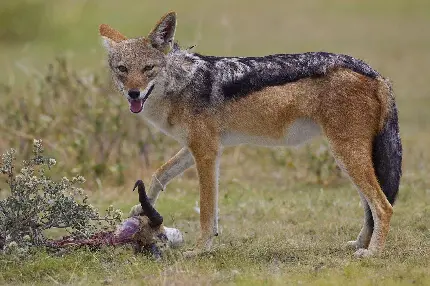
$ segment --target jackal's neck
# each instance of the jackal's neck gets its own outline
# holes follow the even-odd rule
[[[198,59],[195,55],[187,50],[180,49],[177,45],[167,54],[167,62],[164,75],[164,80],[166,81],[165,88],[165,95],[183,94],[188,89],[190,85],[195,84],[197,73],[199,69],[203,62]]]

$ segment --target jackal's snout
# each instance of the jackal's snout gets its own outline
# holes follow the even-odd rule
[[[131,99],[137,99],[140,95],[140,90],[135,88],[131,88],[130,90],[129,88],[128,95]]]

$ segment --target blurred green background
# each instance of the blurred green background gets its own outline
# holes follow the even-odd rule
[[[145,36],[164,13],[173,10],[178,14],[176,40],[184,47],[196,45],[195,51],[204,54],[233,56],[258,56],[276,53],[297,53],[309,51],[326,51],[349,54],[364,60],[392,81],[400,110],[401,130],[405,143],[405,166],[417,167],[415,157],[422,158],[423,148],[430,142],[427,134],[429,130],[428,108],[430,101],[430,35],[430,1],[421,0],[403,1],[338,0],[316,1],[189,1],[123,1],[105,0],[101,1],[79,0],[19,0],[0,2],[0,119],[3,123],[0,146],[3,150],[8,147],[20,148],[21,153],[28,153],[32,137],[40,137],[46,141],[50,150],[64,168],[72,172],[81,172],[92,180],[110,173],[120,185],[128,173],[139,177],[141,169],[150,171],[158,166],[179,148],[175,143],[161,135],[128,112],[127,104],[111,86],[105,63],[105,54],[98,33],[98,24],[108,23],[129,37]],[[138,155],[144,158],[136,163]],[[408,149],[415,150],[408,156]],[[241,151],[255,150],[250,147]]]
[[[397,93],[418,96],[406,88],[405,82],[420,86],[425,85],[428,72],[430,42],[428,34],[430,7],[429,1],[421,0],[404,1],[400,0],[386,1],[353,0],[349,1],[225,1],[123,1],[107,0],[103,1],[77,0],[73,1],[57,0],[19,0],[15,1],[2,1],[0,5],[0,49],[1,79],[8,81],[18,80],[23,70],[39,69],[56,54],[68,55],[75,67],[97,70],[104,56],[98,36],[98,24],[108,23],[130,37],[145,36],[164,12],[175,10],[178,14],[178,26],[176,38],[183,46],[196,45],[199,53],[219,55],[263,55],[273,53],[292,53],[323,50],[349,54],[362,58],[395,82]],[[421,76],[415,73],[419,69]]]

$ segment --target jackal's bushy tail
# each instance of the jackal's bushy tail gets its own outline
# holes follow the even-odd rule
[[[381,130],[374,139],[373,146],[373,163],[377,178],[383,191],[391,205],[393,205],[399,189],[400,180],[402,173],[402,146],[399,132],[398,115],[397,107],[395,103],[391,85],[388,80],[381,79],[381,84],[385,85],[385,89],[388,93],[388,112],[383,126]],[[384,95],[387,96],[386,92]]]

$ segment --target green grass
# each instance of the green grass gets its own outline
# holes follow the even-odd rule
[[[428,190],[418,190],[410,186],[404,186],[395,210],[386,250],[381,257],[361,260],[353,258],[352,251],[344,247],[345,242],[357,236],[362,218],[356,192],[348,186],[324,189],[314,186],[302,186],[289,189],[281,188],[272,183],[257,186],[243,182],[241,188],[224,178],[220,200],[222,233],[216,241],[213,252],[194,259],[183,259],[177,249],[162,262],[156,263],[143,256],[135,256],[129,250],[113,249],[97,252],[79,251],[58,257],[40,253],[23,261],[13,261],[13,257],[0,257],[0,283],[33,283],[42,284],[56,282],[70,284],[101,284],[108,280],[115,284],[145,284],[156,285],[178,281],[185,284],[210,283],[267,284],[337,284],[362,285],[383,283],[391,285],[410,284],[425,285],[429,283],[430,251],[430,232],[428,228],[430,224]],[[166,225],[174,225],[186,233],[187,247],[191,247],[196,235],[198,215],[192,211],[193,202],[197,196],[195,191],[186,192],[185,189],[195,187],[186,180],[180,180],[171,185],[160,201],[160,210],[166,218]]]
[[[74,69],[104,75],[104,54],[97,32],[98,23],[108,23],[129,36],[145,35],[162,14],[170,10],[178,11],[178,30],[175,37],[184,46],[197,44],[196,50],[201,53],[219,55],[262,55],[271,53],[322,50],[350,54],[363,59],[393,81],[400,114],[400,125],[404,148],[404,173],[385,252],[381,257],[357,260],[344,246],[346,241],[354,239],[360,230],[363,215],[357,192],[345,178],[322,185],[316,184],[309,173],[302,168],[307,165],[306,148],[294,150],[294,169],[283,162],[291,160],[291,155],[280,149],[268,149],[244,146],[227,149],[221,163],[220,204],[221,235],[215,240],[213,252],[200,257],[184,260],[181,251],[192,246],[197,235],[199,218],[193,207],[198,199],[197,178],[193,169],[171,183],[160,197],[157,208],[164,217],[166,226],[175,226],[185,232],[186,244],[183,249],[173,251],[164,262],[157,263],[124,249],[109,249],[98,252],[79,251],[59,257],[40,252],[24,260],[0,254],[0,284],[150,284],[228,284],[251,285],[271,284],[358,285],[430,285],[430,152],[430,117],[428,111],[430,104],[430,36],[430,1],[392,1],[255,1],[166,1],[51,1],[16,1],[21,4],[0,3],[0,81],[14,92],[8,95],[0,85],[0,105],[10,101],[5,97],[18,94],[31,103],[34,99],[34,83],[57,55],[65,55]],[[112,204],[126,212],[138,201],[130,189],[138,177],[149,183],[151,172],[180,147],[175,143],[160,140],[158,145],[151,147],[151,164],[145,168],[139,159],[127,160],[125,183],[119,186],[109,177],[103,177],[97,185],[90,174],[82,174],[90,179],[87,185],[92,203],[102,209]],[[60,132],[51,135],[43,120],[35,120],[33,128],[43,126],[45,138],[56,148],[63,148],[67,154],[56,159],[60,162],[74,160],[68,152],[70,148]],[[0,137],[0,148],[15,147],[20,144],[24,128]],[[126,139],[124,149],[130,158],[138,158],[137,148],[129,148],[135,137]],[[56,113],[56,122],[69,122],[67,104]],[[32,114],[37,114],[42,107],[30,105]],[[121,116],[131,116],[125,103]],[[24,116],[19,109],[2,110]],[[310,150],[315,150],[322,141],[315,141]],[[92,161],[90,151],[83,160]],[[29,132],[26,136],[33,137],[41,134]],[[9,10],[18,4],[14,14]]]

